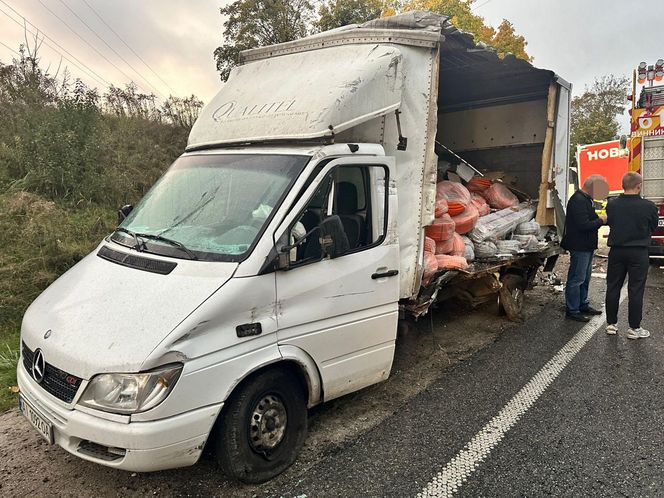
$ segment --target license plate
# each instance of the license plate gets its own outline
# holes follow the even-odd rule
[[[658,227],[664,227],[664,218],[659,218],[658,223]]]
[[[49,444],[53,444],[53,428],[51,423],[31,406],[22,396],[19,396],[19,409],[23,415],[24,415],[37,431]]]

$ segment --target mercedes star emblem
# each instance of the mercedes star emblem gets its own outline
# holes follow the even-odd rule
[[[39,384],[43,381],[45,373],[46,365],[43,353],[40,349],[37,349],[34,355],[32,367],[32,371],[33,377],[38,384]]]

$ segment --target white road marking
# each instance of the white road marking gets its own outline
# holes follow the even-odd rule
[[[592,277],[605,279],[607,278],[607,274],[605,273],[594,272],[590,274]]]
[[[527,411],[592,337],[605,323],[605,312],[591,320],[550,360],[535,375],[503,408],[499,413],[484,426],[464,447],[427,485],[416,497],[420,498],[451,498],[456,492],[505,436],[506,434]],[[622,288],[620,302],[626,298],[626,289]]]

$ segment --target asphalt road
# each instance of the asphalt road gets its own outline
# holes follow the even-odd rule
[[[619,336],[606,336],[602,321],[585,345],[495,446],[484,460],[471,467],[465,483],[444,496],[623,496],[646,497],[664,496],[664,328],[664,271],[653,266],[649,279],[644,309],[644,327],[651,330],[652,338],[640,340],[626,339],[626,301],[621,307]],[[263,492],[269,496],[416,496],[533,377],[560,349],[582,329],[582,324],[564,320],[560,306],[550,305],[521,326],[503,334],[499,340],[447,372],[395,414],[342,450],[321,460],[304,474],[287,480],[278,479]],[[601,303],[606,281],[597,278],[593,280],[592,296],[595,303]]]
[[[416,496],[426,488],[435,496],[664,496],[664,437],[661,428],[664,423],[664,271],[653,267],[646,295],[644,326],[651,329],[652,338],[635,341],[626,340],[626,305],[621,308],[621,335],[615,337],[563,319],[562,296],[550,287],[539,287],[528,294],[525,321],[516,326],[495,315],[495,306],[487,305],[473,312],[447,305],[402,334],[390,380],[320,406],[310,412],[310,431],[305,448],[294,465],[275,480],[255,487],[228,481],[208,457],[191,468],[145,474],[124,472],[83,461],[54,446],[47,446],[16,410],[0,415],[0,496],[95,496],[99,498],[122,496],[324,497],[333,496]],[[582,336],[588,340],[575,356],[557,354],[566,344]],[[595,278],[591,290],[595,303],[600,303],[606,281]],[[452,477],[466,478],[456,489],[430,485],[450,482],[450,467]],[[554,357],[560,360],[553,368],[542,370]],[[595,271],[603,271],[600,259]],[[448,473],[434,480],[443,469]]]

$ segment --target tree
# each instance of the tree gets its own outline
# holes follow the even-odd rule
[[[570,140],[572,161],[574,161],[576,146],[612,140],[618,138],[620,126],[616,117],[624,112],[626,105],[626,92],[629,82],[628,78],[624,76],[616,76],[612,74],[596,79],[590,87],[586,87],[582,94],[572,99],[570,124],[571,128],[571,135]]]
[[[511,53],[517,57],[529,61],[533,60],[526,52],[527,41],[523,35],[518,35],[512,23],[504,18],[494,35],[485,42],[494,47],[497,51],[499,56],[503,56],[509,53]]]
[[[449,16],[453,25],[474,35],[476,42],[482,42],[493,47],[499,56],[503,57],[509,53],[528,61],[533,60],[526,52],[527,42],[523,36],[516,34],[513,24],[504,19],[497,30],[487,25],[482,17],[473,13],[472,7],[476,0],[410,0],[402,7],[402,11],[417,10],[426,10]]]
[[[191,97],[182,98],[171,96],[163,103],[161,110],[165,118],[173,124],[181,127],[187,130],[191,129],[198,116],[200,111],[203,106],[203,102],[194,95],[189,96]]]
[[[321,4],[318,10],[319,19],[313,24],[318,32],[325,31],[351,24],[360,24],[376,18],[380,17],[384,10],[384,5],[382,0],[330,0]]]
[[[225,43],[215,50],[214,55],[222,81],[227,79],[232,68],[239,63],[239,54],[243,50],[290,41],[314,32],[320,32],[350,24],[361,23],[380,17],[413,10],[426,10],[449,16],[455,26],[474,35],[476,42],[482,42],[495,48],[499,56],[503,57],[509,53],[529,61],[533,60],[526,52],[527,42],[523,36],[517,34],[512,23],[504,19],[497,29],[486,25],[483,18],[473,13],[472,7],[476,0],[407,0],[403,5],[401,0],[323,0],[318,9],[317,15],[310,0],[238,0],[219,11],[228,18],[222,26]]]
[[[103,97],[104,101],[104,108],[107,113],[122,117],[130,117],[160,121],[161,114],[157,104],[155,95],[141,93],[134,82],[125,85],[124,89],[111,85],[106,93]]]
[[[227,79],[231,70],[239,61],[239,54],[243,50],[290,41],[305,36],[309,33],[314,14],[314,8],[310,0],[237,0],[231,4],[220,9],[221,14],[228,17],[223,26],[223,32],[225,43],[214,51],[217,69],[223,82]]]

